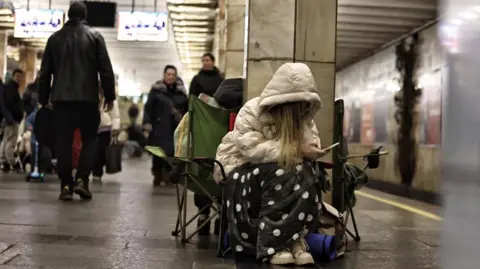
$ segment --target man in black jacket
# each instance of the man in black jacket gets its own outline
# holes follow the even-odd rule
[[[202,57],[202,67],[198,74],[194,76],[190,84],[189,93],[198,97],[202,93],[212,97],[224,79],[223,76],[215,65],[215,57],[210,53],[205,53]]]
[[[52,103],[55,132],[58,177],[61,179],[61,189],[60,200],[72,200],[73,193],[79,194],[80,198],[88,200],[92,198],[88,183],[96,149],[96,143],[97,133],[100,121],[99,102],[99,76],[104,94],[104,111],[111,111],[115,97],[115,77],[104,39],[100,33],[89,27],[85,20],[87,15],[87,10],[85,4],[81,2],[73,2],[70,6],[68,13],[69,20],[62,29],[53,34],[48,40],[44,51],[39,78],[39,104],[44,107]],[[82,148],[75,178],[72,177],[72,153],[73,133],[76,128],[80,129],[82,141]],[[51,88],[51,79],[53,75],[53,83]]]
[[[23,118],[23,114],[22,103],[19,92],[19,83],[24,73],[21,69],[15,69],[12,74],[12,78],[1,87],[0,94],[0,111],[3,117],[2,127],[3,133],[2,141],[0,147],[0,163],[1,161],[3,171],[9,171],[12,166],[15,166],[15,157],[14,152],[18,136],[19,125]]]

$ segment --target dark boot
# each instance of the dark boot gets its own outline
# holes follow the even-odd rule
[[[220,218],[218,218],[215,220],[214,227],[214,235],[219,235],[220,233]]]
[[[172,184],[172,183],[170,179],[171,172],[169,171],[164,171],[162,172],[162,176],[163,182],[164,182],[166,186],[171,186]]]
[[[72,188],[68,186],[64,186],[63,188],[62,186],[61,192],[58,199],[62,201],[72,201],[73,199],[73,192]]]
[[[160,171],[152,171],[153,177],[154,177],[153,182],[153,186],[158,187],[156,186],[161,186],[163,181],[163,173]]]
[[[1,170],[4,172],[10,172],[11,168],[10,164],[8,162],[4,162],[1,166]]]
[[[84,181],[83,179],[77,179],[75,183],[75,187],[73,189],[74,193],[78,195],[79,195],[82,200],[91,200],[92,198],[92,194],[89,189],[89,186],[88,181]]]
[[[209,235],[210,233],[210,220],[209,222],[199,230],[198,235],[203,236]],[[209,217],[208,215],[202,214],[198,217],[197,228],[201,226]]]

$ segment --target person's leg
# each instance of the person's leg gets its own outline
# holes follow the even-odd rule
[[[53,107],[53,114],[55,130],[55,143],[54,148],[57,158],[57,172],[58,176],[61,181],[61,193],[59,197],[60,200],[72,200],[73,188],[72,165],[72,155],[73,133],[77,123],[78,123],[77,119],[76,112],[69,107],[69,104],[55,104]]]
[[[10,166],[14,168],[14,169],[18,169],[15,158],[15,148],[17,143],[18,137],[19,124],[18,123],[14,123],[10,125],[9,125],[5,128],[5,132],[4,136],[6,140],[5,149],[5,155],[6,159]]]
[[[203,195],[195,193],[194,196],[194,203],[200,213],[197,223],[197,227],[199,227],[209,218],[211,206],[212,203],[208,196]],[[198,234],[201,235],[209,235],[210,233],[210,228],[211,224],[209,221],[206,225],[201,228]]]
[[[2,135],[1,143],[0,144],[0,163],[2,166],[2,170],[4,171],[8,171],[10,167],[9,166],[7,162],[5,151],[6,141],[6,137],[5,135]],[[2,122],[2,134],[4,134],[6,126]]]
[[[163,177],[162,179],[163,174],[162,172],[163,168],[163,164],[162,159],[156,156],[152,156],[152,166],[151,171],[154,178],[153,181],[153,185],[156,186],[160,186],[163,182]]]
[[[81,135],[82,145],[77,171],[75,178],[75,183],[74,192],[84,199],[88,200],[92,198],[92,195],[89,189],[89,176],[91,172],[96,150],[98,128],[100,121],[100,113],[96,103],[86,103],[81,105],[77,110],[81,112],[82,118],[81,116],[79,127]]]
[[[111,132],[109,131],[107,132],[102,132],[98,134],[98,141],[96,149],[96,154],[94,163],[92,169],[92,179],[96,180],[100,180],[103,175],[104,169],[104,167],[106,163],[106,150],[111,141]]]

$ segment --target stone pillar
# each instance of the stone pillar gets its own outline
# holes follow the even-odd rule
[[[251,99],[258,96],[271,78],[274,72],[283,64],[287,62],[302,62],[309,66],[313,74],[323,103],[322,108],[315,118],[322,142],[323,147],[331,145],[333,140],[333,131],[335,84],[336,25],[337,0],[249,0],[248,12],[249,22],[248,39],[246,100]],[[325,159],[331,161],[331,155]],[[327,197],[327,202],[332,198]]]
[[[215,37],[217,40],[215,41],[217,48],[217,54],[216,56],[217,60],[216,66],[224,73],[226,68],[225,64],[226,60],[225,52],[226,48],[226,21],[223,17],[223,19],[219,18],[217,21],[216,26],[216,31],[217,33]]]
[[[5,31],[1,31],[3,32],[0,32],[0,58],[0,78],[3,80],[5,80],[5,76],[7,69],[7,58],[6,53],[8,42],[8,36],[6,32]]]
[[[245,2],[249,0],[227,0],[226,5],[226,36],[225,59],[225,74],[226,78],[243,77],[244,69],[245,22],[245,14],[246,8]]]
[[[20,49],[20,59],[19,68],[21,68],[25,73],[23,81],[20,84],[20,91],[24,90],[27,84],[32,82],[35,80],[36,72],[36,67],[37,53],[36,49],[27,47],[25,47]]]

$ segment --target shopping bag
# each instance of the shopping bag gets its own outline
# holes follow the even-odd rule
[[[122,168],[122,144],[118,143],[117,139],[113,139],[111,144],[107,147],[106,152],[106,173],[109,174],[113,174],[121,172]]]

